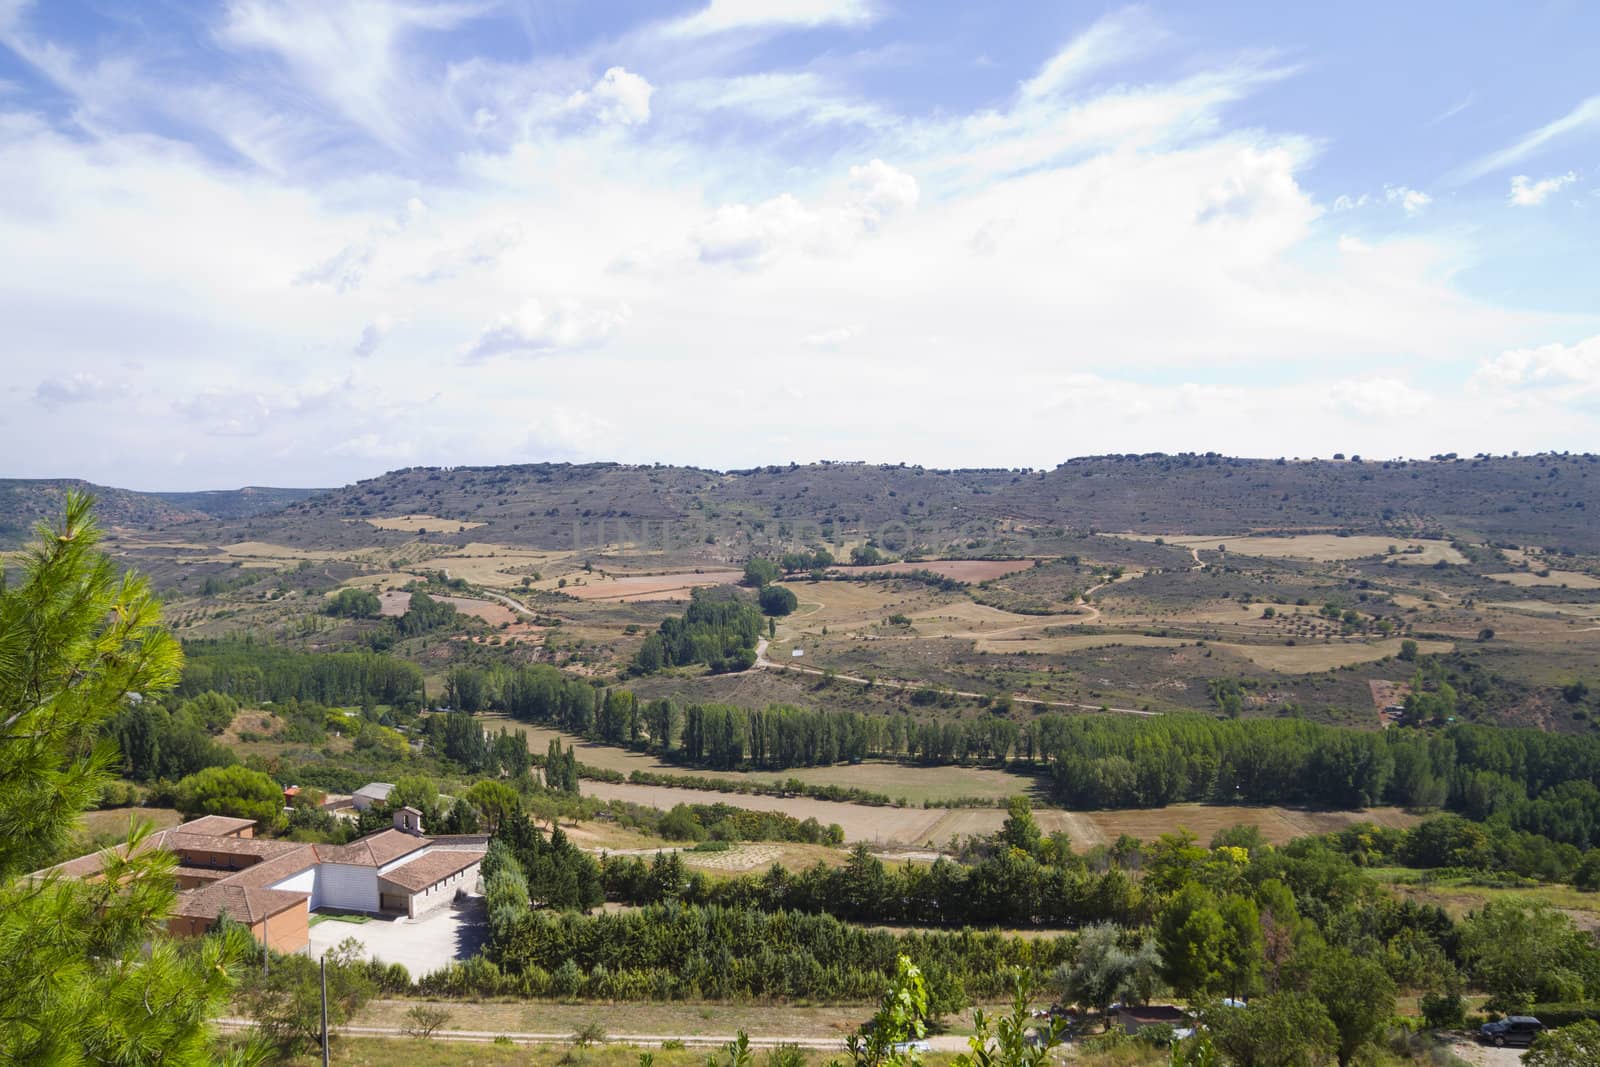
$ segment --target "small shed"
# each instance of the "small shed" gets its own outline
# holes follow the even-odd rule
[[[371,807],[386,803],[388,798],[394,787],[393,783],[373,782],[366,785],[352,794],[352,804],[359,811],[364,811]]]
[[[1128,1035],[1133,1035],[1148,1027],[1163,1026],[1179,1029],[1188,1026],[1190,1021],[1185,1012],[1175,1006],[1169,1005],[1154,1005],[1132,1006],[1123,1005],[1117,1008],[1114,1013],[1114,1019]]]

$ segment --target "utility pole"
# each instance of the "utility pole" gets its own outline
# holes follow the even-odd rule
[[[324,953],[320,960],[321,996],[321,1038],[322,1060],[323,1067],[329,1067],[329,1048],[326,979],[326,958]]]

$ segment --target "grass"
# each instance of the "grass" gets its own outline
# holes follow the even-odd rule
[[[1365,643],[1306,643],[1289,646],[1280,644],[1268,645],[1217,643],[1215,647],[1226,649],[1265,669],[1280,673],[1297,674],[1319,673],[1350,665],[1377,661],[1396,655],[1400,650],[1402,638],[1393,638]],[[1436,641],[1418,641],[1419,649],[1424,654],[1448,652],[1455,646],[1450,642]]]
[[[364,924],[371,921],[370,916],[358,913],[350,913],[321,911],[309,917],[308,925],[315,925],[327,921],[333,921],[354,924]]]
[[[501,726],[526,734],[531,751],[543,752],[554,737],[577,748],[579,762],[627,774],[635,770],[669,774],[691,774],[702,777],[773,784],[797,779],[808,784],[861,788],[905,799],[914,805],[968,798],[999,799],[1032,791],[1035,784],[1033,776],[990,768],[964,767],[919,767],[890,762],[867,761],[862,764],[792,769],[780,772],[740,772],[700,770],[667,763],[654,756],[590,742],[571,734],[492,715],[483,715],[486,728],[497,731]]]
[[[1491,901],[1517,899],[1548,904],[1569,913],[1581,927],[1590,930],[1600,929],[1600,894],[1582,892],[1569,885],[1546,883],[1528,886],[1497,886],[1475,885],[1471,875],[1435,879],[1426,877],[1428,872],[1407,868],[1372,868],[1368,873],[1378,880],[1388,883],[1395,895],[1442,907],[1454,917],[1459,918]]]
[[[97,837],[104,834],[126,835],[131,818],[149,821],[157,830],[172,828],[184,819],[176,810],[166,808],[124,807],[85,812],[82,817],[82,836]]]

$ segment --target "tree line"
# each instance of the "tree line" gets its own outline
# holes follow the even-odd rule
[[[338,706],[381,704],[419,707],[425,698],[422,671],[411,663],[377,653],[309,653],[255,642],[247,637],[184,641],[185,664],[176,693],[187,698],[208,691],[220,692],[248,704],[291,699]]]

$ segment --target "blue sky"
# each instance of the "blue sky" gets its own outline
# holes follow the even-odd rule
[[[1600,9],[1593,4],[935,3],[904,0],[682,0],[676,2],[281,0],[0,3],[0,316],[0,439],[11,476],[71,475],[145,488],[338,483],[400,465],[609,459],[733,466],[823,458],[1038,467],[1091,451],[1209,450],[1271,456],[1592,449],[1600,445]]]

